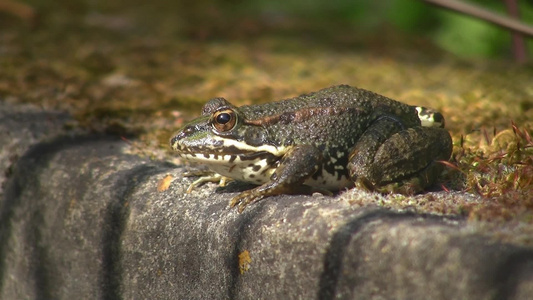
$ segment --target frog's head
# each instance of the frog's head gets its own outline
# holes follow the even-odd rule
[[[216,166],[235,166],[239,168],[259,164],[264,167],[284,154],[284,148],[275,146],[269,139],[268,133],[265,127],[246,120],[244,114],[236,107],[222,98],[215,98],[206,103],[202,110],[202,116],[188,123],[177,133],[170,140],[171,147],[184,159],[204,163],[222,175],[228,172],[220,172]]]

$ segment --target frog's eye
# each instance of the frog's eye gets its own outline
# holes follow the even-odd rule
[[[212,123],[214,129],[218,131],[223,132],[231,130],[235,126],[236,122],[236,116],[234,111],[229,109],[223,109],[225,110],[218,111],[213,114]]]

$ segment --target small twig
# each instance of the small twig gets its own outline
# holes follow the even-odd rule
[[[523,63],[527,61],[527,53],[525,41],[521,33],[513,32],[512,35],[513,55],[516,61],[520,63]],[[516,0],[504,0],[507,8],[508,14],[512,16],[514,19],[519,20],[520,18],[518,5]]]
[[[514,19],[495,13],[475,5],[455,0],[423,0],[423,1],[455,11],[487,21],[515,32],[521,33],[530,37],[533,37],[533,27],[529,25]]]

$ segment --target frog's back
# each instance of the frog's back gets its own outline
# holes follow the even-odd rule
[[[356,109],[361,112],[373,113],[379,110],[385,113],[389,111],[395,114],[412,115],[414,111],[412,107],[408,105],[388,98],[370,91],[349,86],[350,85],[339,85],[326,88],[319,91],[280,101],[267,103],[259,105],[245,106],[240,108],[248,119],[258,119],[269,116],[290,112],[300,111],[309,108],[351,108]]]
[[[407,127],[415,126],[420,123],[415,110],[412,106],[407,105],[369,91],[345,85],[340,85],[327,88],[316,92],[277,102],[240,107],[240,110],[249,123],[259,125],[268,130],[270,138],[275,144],[282,145],[297,143],[312,144],[323,148],[325,144],[336,144],[343,143],[347,147],[353,146],[359,137],[373,121],[383,115],[394,115]]]

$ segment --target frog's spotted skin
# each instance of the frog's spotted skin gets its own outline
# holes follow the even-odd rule
[[[287,193],[306,193],[316,190],[329,190],[334,191],[356,185],[360,187],[382,191],[416,192],[433,183],[440,168],[434,161],[448,159],[451,152],[451,140],[447,131],[442,128],[444,120],[439,113],[425,108],[416,108],[368,91],[347,86],[335,86],[317,92],[278,102],[256,105],[236,107],[222,98],[212,99],[204,106],[201,117],[189,123],[171,139],[171,146],[184,159],[204,163],[213,171],[223,176],[260,185],[256,188],[244,192],[232,199],[231,206],[238,204],[241,211],[249,203],[262,197]]]

